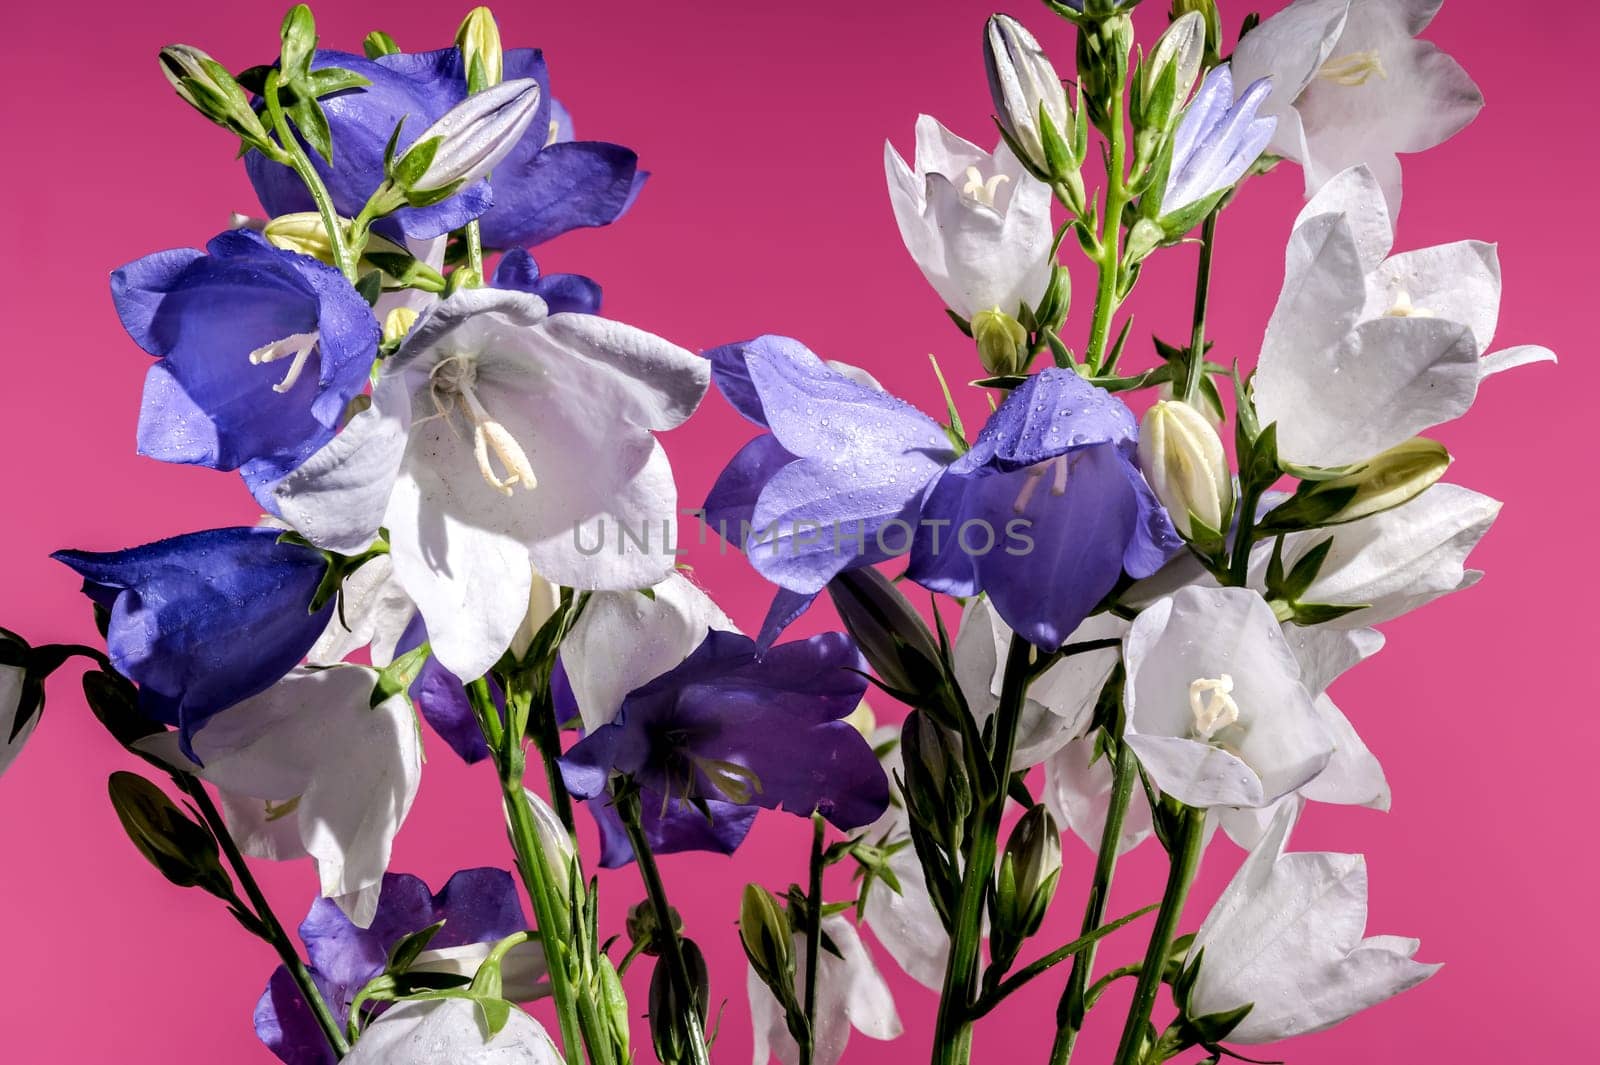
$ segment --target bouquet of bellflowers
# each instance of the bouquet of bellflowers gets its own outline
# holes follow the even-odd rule
[[[472,11],[448,48],[412,53],[375,31],[353,53],[322,47],[306,6],[288,12],[275,57],[236,73],[194,46],[164,48],[160,66],[180,98],[233,139],[262,206],[198,248],[158,251],[114,270],[110,287],[123,327],[149,355],[137,447],[152,459],[238,472],[264,518],[109,553],[65,549],[53,556],[81,576],[106,646],[36,645],[0,629],[0,770],[38,724],[49,674],[80,658],[88,707],[132,756],[108,793],[133,845],[172,883],[210,893],[281,958],[253,1012],[258,1037],[287,1063],[708,1064],[717,1021],[701,939],[723,931],[682,927],[657,855],[736,850],[768,809],[812,823],[807,884],[748,884],[737,917],[758,1065],[836,1065],[852,1032],[890,1041],[902,1028],[882,967],[891,962],[938,995],[933,1065],[971,1062],[985,1016],[1034,980],[1059,985],[1052,1064],[1066,1063],[1108,986],[1131,989],[1114,1065],[1205,1059],[1332,1026],[1432,976],[1415,939],[1366,934],[1367,874],[1361,855],[1293,850],[1290,835],[1310,803],[1388,807],[1385,773],[1328,688],[1385,643],[1375,627],[1477,581],[1464,562],[1497,516],[1498,502],[1443,480],[1451,456],[1421,432],[1465,414],[1487,377],[1553,355],[1541,347],[1493,348],[1501,286],[1495,247],[1472,241],[1394,253],[1403,154],[1431,148],[1469,124],[1483,101],[1463,69],[1419,35],[1438,0],[1301,0],[1228,36],[1214,0],[1176,0],[1159,38],[1136,43],[1130,0],[1048,0],[1041,37],[1076,43],[1070,81],[1020,21],[995,14],[981,38],[999,136],[991,152],[921,116],[912,161],[886,147],[888,197],[907,249],[945,304],[991,412],[981,428],[913,408],[864,371],[772,334],[698,353],[601,315],[601,288],[586,276],[542,273],[529,249],[575,228],[617,222],[648,177],[627,147],[576,138],[537,49],[504,49],[489,10]],[[1218,223],[1251,178],[1289,161],[1302,167],[1308,201],[1287,236],[1281,293],[1248,368],[1211,359],[1206,317]],[[675,559],[677,489],[658,434],[691,418],[711,387],[754,427],[695,514],[775,587],[761,631],[744,635]],[[493,766],[512,850],[501,866],[462,870],[434,889],[388,864],[419,783],[425,728],[463,760]],[[1199,243],[1192,332],[1136,359],[1124,302],[1164,249]],[[245,858],[312,862],[320,891],[294,938],[267,903]],[[1164,850],[1171,868],[1161,898],[1131,913],[1106,912],[1119,856],[1140,845]],[[1182,927],[1190,883],[1218,829],[1247,854],[1198,929]],[[622,930],[599,926],[600,870],[635,863],[647,891]],[[787,639],[784,630],[825,594],[845,630]],[[1118,933],[1148,944],[1139,963],[1097,973],[1097,946]],[[1034,942],[1057,896],[1083,914],[1076,940]],[[1066,834],[1094,852],[1092,882],[1062,890]],[[650,964],[648,1003],[629,1003],[619,973]],[[578,810],[598,824],[599,854],[579,854]],[[851,897],[823,894],[830,866],[854,870]],[[864,698],[907,708],[900,725],[877,723]],[[1071,313],[1089,323],[1081,352],[1060,339]],[[548,997],[556,1031],[522,1010]],[[648,1049],[629,1022],[648,1015]]]

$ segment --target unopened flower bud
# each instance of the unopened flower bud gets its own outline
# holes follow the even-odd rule
[[[413,204],[436,202],[462,185],[484,178],[505,158],[527,131],[537,112],[540,96],[539,84],[532,79],[516,79],[468,96],[429,127],[394,163],[389,178]]]
[[[1292,497],[1262,518],[1262,532],[1285,532],[1352,522],[1407,503],[1439,481],[1453,460],[1443,445],[1423,438],[1415,438],[1394,447],[1369,460],[1347,474],[1326,480],[1305,480]]]
[[[567,897],[572,870],[577,866],[573,840],[553,808],[541,797],[530,789],[524,789],[524,795],[532,812],[537,839],[552,875],[552,886],[564,901]]]
[[[1141,70],[1141,86],[1144,99],[1150,99],[1167,68],[1171,66],[1175,71],[1175,94],[1163,118],[1163,126],[1169,123],[1180,111],[1196,85],[1205,51],[1207,31],[1204,15],[1192,11],[1178,17],[1160,37]]]
[[[275,247],[311,257],[328,264],[334,263],[332,245],[319,213],[314,211],[287,214],[271,218],[261,230],[264,237]]]
[[[987,22],[984,41],[984,56],[989,85],[1000,126],[1026,166],[1043,180],[1052,180],[1065,165],[1062,160],[1048,158],[1047,138],[1061,144],[1070,143],[1071,118],[1065,89],[1048,57],[1032,34],[1011,16],[995,13]]]
[[[892,581],[871,567],[844,571],[828,583],[828,591],[841,620],[881,682],[908,698],[936,691],[942,677],[941,654],[937,642],[918,613]]]
[[[740,939],[752,967],[766,985],[777,990],[793,979],[795,965],[792,933],[786,914],[772,894],[757,884],[746,884],[741,901],[739,924]]]
[[[469,12],[458,29],[456,43],[461,52],[471,91],[477,92],[500,84],[503,79],[503,55],[500,35],[495,18],[488,7],[480,6]]]
[[[1002,855],[995,888],[989,897],[991,931],[990,956],[998,965],[1009,965],[1026,939],[1037,932],[1053,897],[1061,870],[1061,849],[1059,829],[1045,807],[1037,805],[1030,809],[1014,827]]]
[[[639,946],[643,953],[650,956],[661,954],[663,931],[660,927],[655,907],[646,899],[629,908],[625,923],[630,942]],[[673,934],[682,930],[682,920],[676,909],[668,908]]]
[[[902,760],[905,774],[904,794],[910,816],[945,842],[952,852],[958,850],[964,833],[963,824],[973,805],[972,794],[958,740],[952,732],[937,723],[924,711],[915,711],[905,719],[901,734]]]
[[[1200,539],[1197,521],[1213,536],[1224,534],[1231,523],[1234,500],[1234,486],[1223,445],[1217,433],[1205,416],[1187,403],[1175,400],[1158,402],[1146,414],[1142,422],[1138,451],[1145,478],[1168,512],[1177,530],[1188,539]]]
[[[1064,267],[1058,265],[1053,268],[1049,285],[1036,310],[1036,316],[1039,327],[1058,331],[1070,314],[1072,289],[1070,272]]]
[[[1014,317],[996,309],[978,312],[971,320],[972,334],[977,344],[980,361],[987,372],[995,377],[1019,374],[1026,364],[1028,354],[1028,332]]]
[[[170,45],[160,50],[159,57],[163,73],[181,98],[214,123],[229,130],[253,147],[272,151],[273,146],[259,117],[250,105],[249,99],[242,88],[228,71],[203,51],[186,45]]]
[[[608,956],[601,952],[598,961],[598,974],[599,996],[603,1017],[615,1051],[614,1059],[620,1061],[632,1060],[629,1052],[630,1038],[630,1008],[618,972]]]
[[[412,307],[400,306],[389,311],[382,325],[382,342],[387,345],[398,344],[407,335],[419,316],[418,311]]]
[[[1205,57],[1212,65],[1218,60],[1221,43],[1221,22],[1216,0],[1172,0],[1169,18],[1175,21],[1190,13],[1197,13],[1203,20],[1205,29],[1204,42]]]
[[[119,771],[111,775],[108,784],[109,796],[124,830],[139,851],[169,881],[181,887],[199,887],[220,898],[231,901],[233,893],[231,881],[222,867],[216,843],[211,834],[176,806],[156,785],[133,773]]]
[[[693,940],[683,939],[681,943],[684,966],[688,974],[690,1001],[684,1003],[672,966],[658,963],[653,970],[648,995],[648,1015],[653,1045],[658,1061],[665,1063],[688,1061],[692,1037],[686,1023],[690,1009],[695,1012],[703,1029],[709,1003],[709,972],[703,953]]]

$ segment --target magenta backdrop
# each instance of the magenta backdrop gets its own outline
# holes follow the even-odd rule
[[[1392,814],[1314,807],[1295,839],[1298,847],[1364,851],[1371,861],[1371,931],[1421,936],[1424,958],[1448,963],[1431,983],[1336,1030],[1284,1047],[1297,1065],[1372,1060],[1479,1062],[1567,1060],[1592,1041],[1593,751],[1600,738],[1590,560],[1550,541],[1587,545],[1597,516],[1592,472],[1567,472],[1596,458],[1591,407],[1600,381],[1590,354],[1592,199],[1592,73],[1574,45],[1600,34],[1600,16],[1586,3],[1541,4],[1541,18],[1511,17],[1499,0],[1452,0],[1430,34],[1476,76],[1490,103],[1477,123],[1445,147],[1407,162],[1402,248],[1472,237],[1500,241],[1507,283],[1500,340],[1550,344],[1566,361],[1493,380],[1468,419],[1438,432],[1458,459],[1452,477],[1508,502],[1503,517],[1474,560],[1490,574],[1480,587],[1387,627],[1390,648],[1340,683],[1339,698],[1384,763],[1396,794]],[[990,0],[613,3],[508,5],[499,12],[507,43],[541,45],[582,133],[634,146],[656,176],[624,224],[568,236],[539,251],[546,268],[585,272],[604,282],[609,313],[698,349],[768,331],[797,335],[825,356],[858,362],[926,409],[938,409],[928,352],[965,375],[970,352],[901,248],[883,188],[883,139],[907,146],[919,110],[983,142],[991,130],[978,44]],[[200,243],[254,201],[227,142],[172,97],[156,70],[156,48],[177,39],[202,46],[236,69],[265,59],[280,17],[274,4],[69,2],[23,4],[6,15],[3,178],[14,254],[0,263],[9,339],[0,405],[0,478],[7,499],[0,551],[0,621],[39,642],[94,636],[74,578],[45,557],[60,546],[107,549],[255,517],[235,478],[141,460],[132,453],[139,390],[148,360],[120,331],[105,288],[111,268],[154,249]],[[6,956],[0,981],[0,1057],[13,1062],[270,1061],[250,1030],[250,1012],[275,959],[204,895],[167,886],[122,837],[103,789],[109,771],[133,767],[85,711],[73,676],[61,676],[34,742],[0,785],[0,900]],[[751,1047],[734,915],[746,879],[778,887],[803,874],[804,824],[768,813],[737,858],[674,857],[663,862],[675,900],[712,961],[714,1000],[727,1002],[714,1059],[743,1064]],[[1287,167],[1253,185],[1222,225],[1214,329],[1222,356],[1250,361],[1281,278],[1281,250],[1300,195],[1298,170]],[[460,866],[509,863],[490,772],[465,769],[430,736],[428,772],[393,865],[438,883]],[[461,10],[402,0],[318,5],[324,42],[351,49],[376,25],[414,49],[448,42]],[[684,501],[697,502],[748,429],[714,394],[691,426],[667,437]],[[1049,976],[980,1027],[979,1061],[1044,1060],[1060,978]],[[1186,320],[1194,257],[1181,251],[1159,257],[1137,295],[1139,352],[1153,328],[1177,337]],[[703,547],[691,559],[704,582],[747,628],[758,623],[768,591],[741,560]],[[934,996],[894,976],[907,1035],[886,1049],[858,1037],[853,1060],[919,1061],[926,1056]],[[1092,856],[1069,838],[1064,888],[1042,944],[1070,939]],[[297,922],[316,887],[309,865],[262,866],[258,870],[286,921]],[[1159,893],[1158,852],[1149,845],[1124,864],[1110,912],[1141,906]],[[1224,840],[1209,852],[1190,921],[1197,921],[1240,857]],[[642,893],[631,869],[601,878],[608,926]],[[1070,36],[1041,7],[1018,5],[1057,57],[1071,56]],[[1092,1022],[1082,1060],[1103,1061],[1121,1015]],[[1112,941],[1109,958],[1142,950],[1143,924]],[[969,421],[982,420],[979,396],[966,394]],[[643,1020],[634,1037],[649,1060]]]

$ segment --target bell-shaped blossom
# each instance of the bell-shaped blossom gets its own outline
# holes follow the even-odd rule
[[[1272,117],[1256,117],[1272,86],[1266,78],[1249,84],[1242,94],[1235,98],[1233,74],[1226,62],[1210,70],[1195,97],[1184,112],[1174,136],[1171,159],[1161,204],[1162,218],[1181,216],[1184,210],[1230,189],[1260,157],[1273,135],[1276,123]]]
[[[1125,644],[1127,741],[1157,789],[1192,807],[1261,807],[1303,786],[1329,765],[1335,745],[1301,680],[1301,668],[1270,607],[1255,591],[1233,588],[1188,588],[1143,610],[1131,626]]]
[[[1365,859],[1359,855],[1284,851],[1292,815],[1284,810],[1246,860],[1196,933],[1186,963],[1200,965],[1186,1003],[1186,1015],[1195,1018],[1234,1011],[1248,1004],[1252,1007],[1226,1039],[1252,1045],[1322,1030],[1426,980],[1440,967],[1412,960],[1420,942],[1393,936],[1365,937],[1368,892]]]
[[[1401,167],[1396,153],[1420,152],[1444,142],[1471,122],[1484,105],[1481,93],[1460,65],[1430,42],[1414,39],[1429,23],[1441,4],[1427,0],[1297,0],[1242,38],[1231,60],[1237,77],[1245,83],[1271,76],[1273,89],[1261,112],[1279,119],[1271,151],[1299,162],[1304,168],[1307,197],[1348,166],[1366,165],[1384,188],[1388,209],[1397,215],[1401,201]]]
[[[590,800],[604,796],[612,773],[622,774],[657,795],[689,801],[714,799],[808,816],[815,810],[846,831],[873,822],[888,805],[887,783],[870,746],[845,718],[857,708],[865,689],[865,664],[852,640],[838,632],[775,646],[762,655],[750,638],[714,629],[682,664],[629,693],[612,722],[588,734],[561,759],[565,781],[574,795]]]
[[[1118,660],[1117,648],[1112,647],[1063,658],[1031,682],[1020,720],[1012,767],[1015,772],[1040,764],[1083,733],[1089,724],[1101,690]],[[981,728],[997,711],[1004,678],[1004,663],[1013,634],[986,597],[975,597],[966,606],[952,652],[954,671],[967,704]],[[1068,643],[1121,638],[1127,629],[1127,623],[1107,613],[1086,620],[1071,636]]]
[[[874,1040],[887,1041],[899,1037],[904,1031],[887,982],[874,963],[854,925],[841,914],[822,918],[822,933],[838,953],[824,948],[818,952],[812,1059],[815,1065],[839,1065],[853,1029]],[[787,1027],[784,1010],[752,966],[747,971],[747,985],[754,1041],[753,1065],[768,1065],[773,1057],[785,1065],[799,1065],[799,1049]],[[803,936],[794,936],[795,986],[804,986],[807,971]]]
[[[505,652],[525,619],[534,572],[556,584],[583,589],[641,587],[659,581],[672,567],[676,491],[668,461],[652,431],[677,426],[698,406],[710,377],[706,361],[640,330],[585,314],[546,315],[544,301],[522,292],[465,289],[432,307],[417,323],[378,377],[372,406],[276,488],[281,514],[314,544],[346,553],[362,549],[386,527],[396,576],[427,622],[433,653],[449,671],[466,680],[480,676]]]
[[[13,735],[27,680],[26,671],[20,666],[0,663],[0,775],[4,774],[17,756],[37,725],[40,715],[36,713]]]
[[[565,1059],[542,1024],[521,1010],[512,1008],[505,1026],[490,1038],[476,1004],[461,997],[400,1003],[373,1023],[343,1060],[350,1065],[435,1065],[446,1060],[453,1065],[563,1065]]]
[[[546,62],[538,50],[515,49],[504,52],[504,78],[534,80],[541,88],[532,120],[506,156],[495,163],[491,179],[471,182],[453,196],[427,207],[404,207],[375,227],[387,235],[426,238],[443,235],[477,217],[485,246],[500,248],[532,246],[578,227],[605,225],[619,218],[633,202],[646,176],[632,151],[614,144],[573,141],[571,122],[550,94]],[[390,136],[403,119],[397,147],[402,152],[424,136],[425,129],[466,98],[466,73],[459,48],[412,54],[399,53],[372,59],[335,51],[318,51],[311,67],[337,67],[358,73],[371,84],[321,100],[336,148],[332,165],[310,153],[341,215],[354,217],[385,178],[384,155]],[[246,158],[247,170],[264,207],[272,216],[315,209],[301,181],[291,170],[252,151]]]
[[[279,540],[278,529],[237,527],[188,534],[113,553],[62,551],[52,555],[84,577],[84,594],[109,612],[107,651],[116,670],[139,685],[140,711],[155,721],[178,726],[185,753],[192,754],[193,737],[216,713],[268,689],[298,664],[326,628],[334,607],[331,602],[316,611],[310,609],[328,564],[319,551]]]
[[[1137,579],[1155,573],[1182,542],[1137,467],[1137,424],[1127,406],[1070,370],[1048,368],[1014,390],[985,426],[971,449],[946,468],[927,490],[908,575],[929,589],[963,597],[985,592],[1005,624],[1037,646],[1052,649],[1060,646],[1113,588],[1124,572]]]
[[[1043,297],[1052,272],[1051,251],[1054,233],[1050,213],[1053,200],[1049,188],[1032,176],[1002,142],[991,154],[948,131],[935,119],[924,114],[917,119],[915,167],[909,166],[889,142],[885,146],[885,162],[890,198],[903,241],[922,272],[949,309],[968,320],[981,311],[996,309],[1016,317],[1024,303],[1035,307]]]
[[[729,403],[749,420],[767,430],[739,451],[720,475],[703,506],[705,523],[745,550],[756,569],[791,595],[780,594],[760,637],[765,646],[840,572],[903,554],[911,547],[922,489],[955,454],[938,423],[853,370],[824,362],[794,339],[766,336],[710,351],[713,379]]]
[[[1368,168],[1353,168],[1332,179],[1301,212],[1287,251],[1284,287],[1264,335],[1254,385],[1256,408],[1262,424],[1277,423],[1279,455],[1290,463],[1333,468],[1370,458],[1428,428],[1464,414],[1475,399],[1480,382],[1492,374],[1533,361],[1553,361],[1555,356],[1545,348],[1523,346],[1484,356],[1496,331],[1502,287],[1495,247],[1470,240],[1392,256],[1393,232],[1378,182]]]
[[[385,874],[378,906],[368,927],[357,926],[329,900],[316,900],[299,929],[314,982],[341,1026],[348,1021],[349,1007],[361,988],[382,973],[391,950],[404,938],[444,921],[412,968],[428,971],[447,971],[470,977],[493,944],[528,928],[513,878],[502,869],[478,868],[456,872],[437,894],[431,894],[422,879],[406,874]],[[255,1028],[260,1039],[283,1061],[295,1065],[329,1065],[336,1060],[286,968],[276,969],[255,1009]],[[512,948],[503,965],[507,996],[520,1001],[536,997],[544,971],[543,954],[536,942]]]
[[[350,400],[365,390],[379,340],[379,326],[368,304],[336,270],[314,259],[271,246],[261,235],[242,228],[213,238],[206,250],[176,249],[145,256],[112,272],[111,291],[124,328],[145,351],[158,358],[147,374],[138,429],[139,453],[164,461],[239,471],[250,489],[270,510],[270,485],[333,438]]]
[[[322,896],[333,899],[358,926],[372,923],[395,835],[406,818],[420,782],[421,757],[415,721],[405,697],[395,695],[374,709],[369,703],[378,675],[366,667],[344,665],[321,669],[297,669],[269,689],[213,717],[192,742],[198,766],[181,754],[177,733],[163,732],[140,741],[140,748],[219,787],[231,831],[244,853],[277,861],[310,856],[317,864]]]
[[[1465,560],[1492,525],[1502,506],[1498,501],[1457,485],[1440,483],[1404,505],[1329,530],[1291,534],[1285,538],[1283,560],[1290,568],[1331,533],[1334,541],[1317,575],[1302,598],[1306,602],[1365,607],[1326,623],[1335,628],[1361,628],[1391,620],[1447,594],[1473,586],[1483,573],[1465,568]],[[1260,581],[1270,558],[1270,546],[1258,549],[1252,560],[1253,579]]]

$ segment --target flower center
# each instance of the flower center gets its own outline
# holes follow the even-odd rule
[[[966,183],[962,190],[962,194],[983,205],[993,207],[999,185],[1010,180],[1008,176],[1003,174],[996,174],[986,180],[982,176],[976,166],[970,166],[965,170]]]
[[[1436,316],[1432,311],[1424,307],[1415,306],[1408,291],[1402,288],[1397,290],[1391,308],[1385,312],[1386,317],[1403,318],[1431,318]]]
[[[435,407],[441,416],[448,418],[455,406],[459,406],[472,426],[474,456],[480,473],[486,484],[509,497],[518,484],[531,490],[537,483],[526,453],[509,431],[489,414],[475,393],[477,370],[475,361],[468,356],[458,354],[441,359],[430,372],[430,390]],[[495,470],[495,460],[505,472],[503,477]]]
[[[284,378],[274,386],[274,392],[286,393],[296,385],[319,339],[319,332],[293,334],[253,350],[249,355],[251,365],[261,365],[292,357],[292,362]]]
[[[1014,513],[1021,515],[1025,512],[1040,483],[1049,475],[1051,479],[1050,495],[1058,497],[1064,495],[1067,486],[1069,471],[1069,463],[1068,456],[1064,455],[1028,467],[1026,479],[1013,504]]]
[[[1318,72],[1318,77],[1342,86],[1353,87],[1364,85],[1374,76],[1386,80],[1388,76],[1377,50],[1369,50],[1349,54],[1329,60]]]
[[[1197,678],[1189,684],[1189,704],[1194,720],[1194,736],[1207,743],[1219,732],[1236,723],[1240,717],[1239,707],[1231,695],[1234,685],[1233,679],[1230,674],[1224,673],[1215,678]]]

